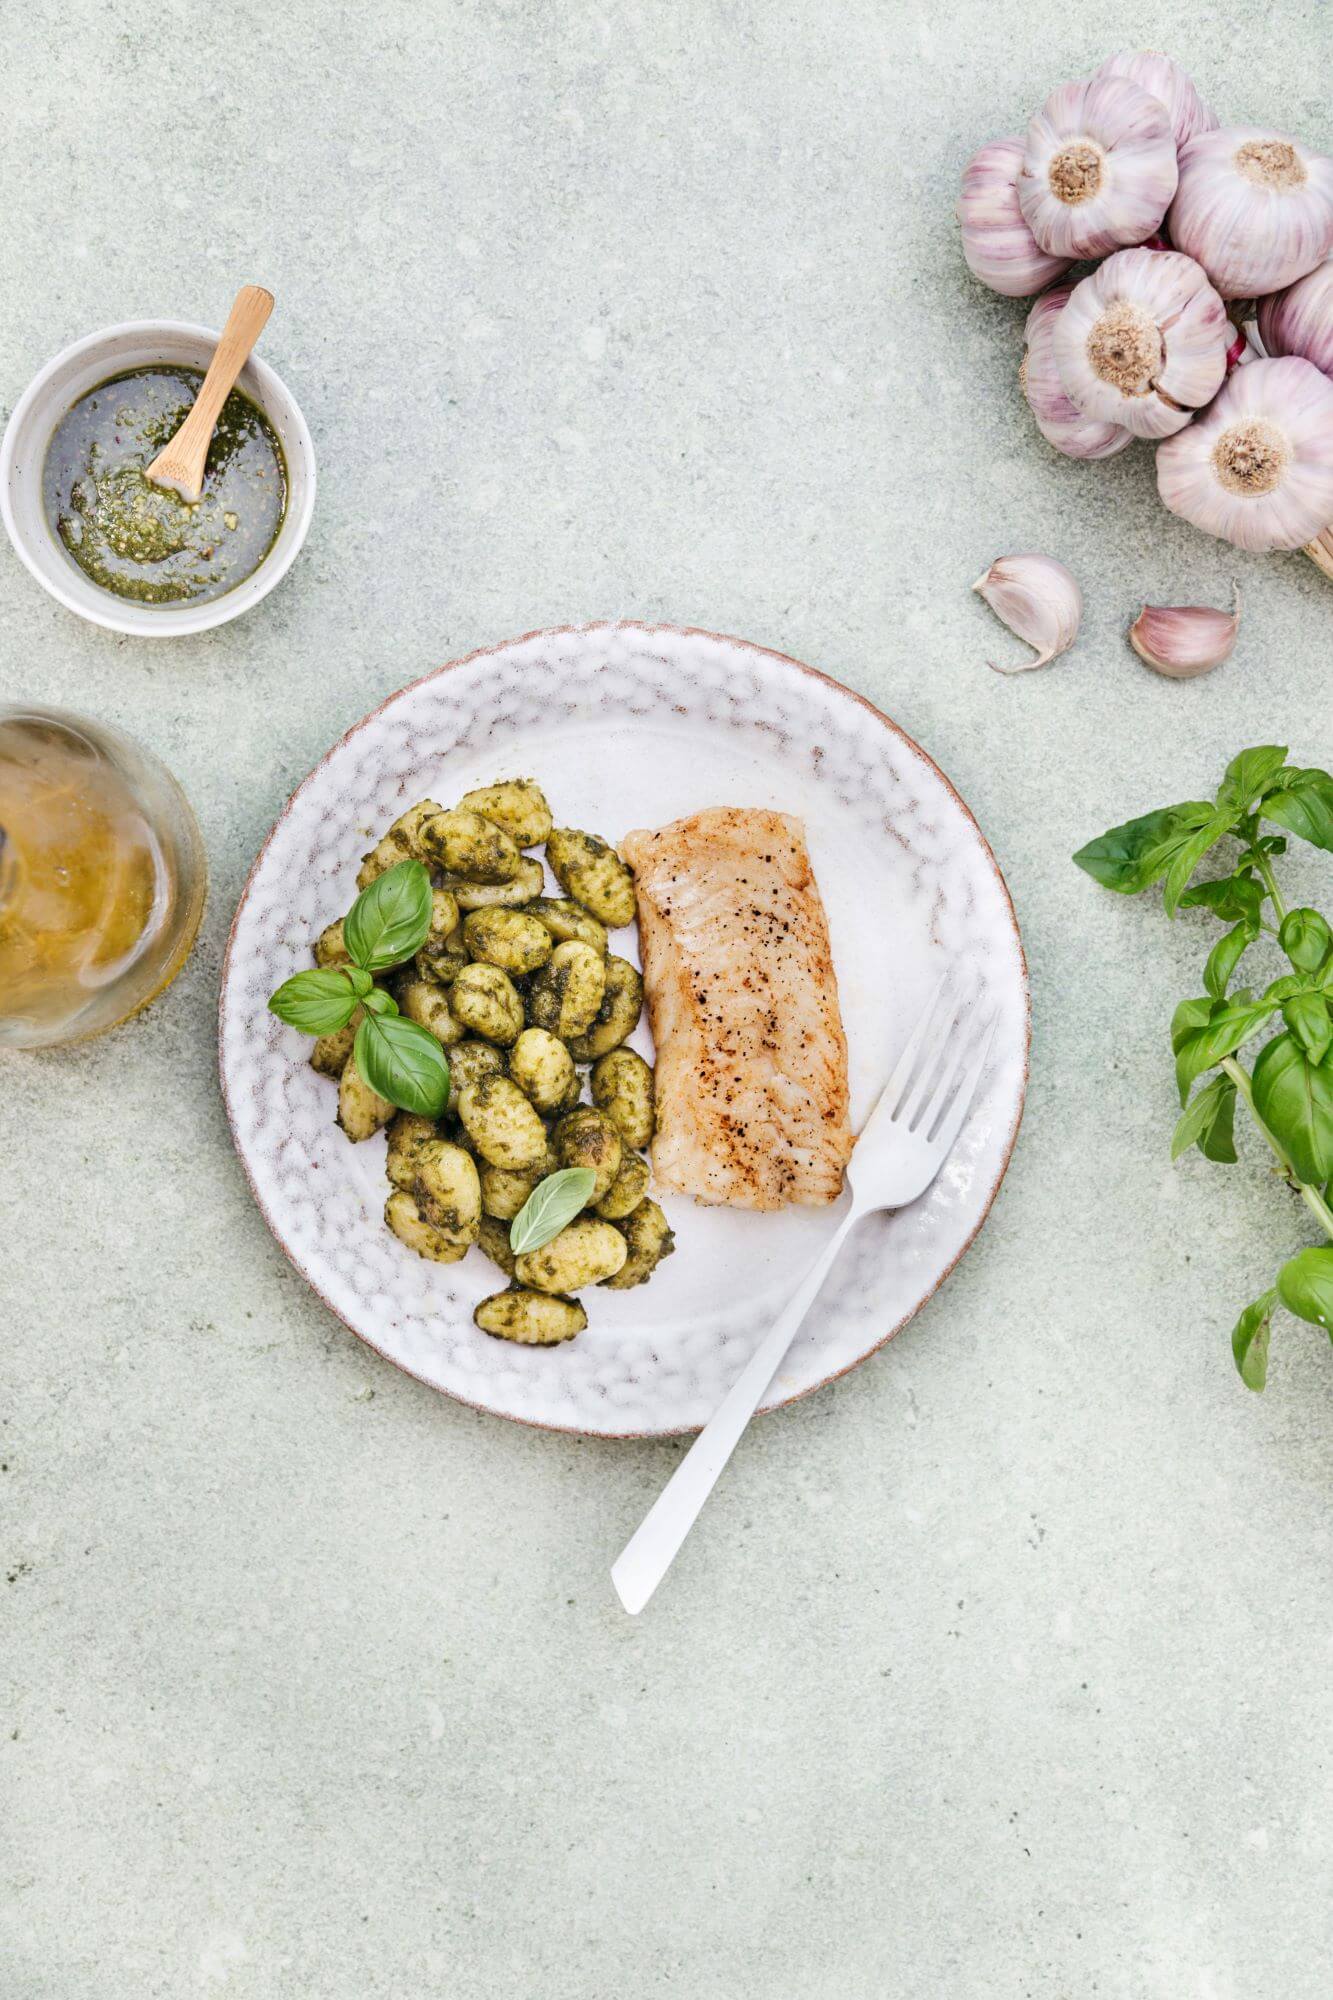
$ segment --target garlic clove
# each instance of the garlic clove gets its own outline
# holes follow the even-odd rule
[[[1075,287],[1054,331],[1054,353],[1061,380],[1072,402],[1089,416],[1124,426],[1136,436],[1160,438],[1181,430],[1216,394],[1224,379],[1233,331],[1224,304],[1196,261],[1176,251],[1136,248],[1115,253]]]
[[[1060,86],[1030,122],[1017,189],[1022,212],[1039,246],[1052,255],[1073,258],[1098,256],[1124,245],[1141,243],[1158,228],[1177,186],[1176,148],[1166,107],[1126,77],[1110,75]]]
[[[1167,223],[1172,243],[1200,263],[1223,298],[1255,298],[1288,287],[1315,269],[1333,249],[1333,160],[1281,135],[1255,126],[1199,133],[1181,148],[1179,186]]]
[[[1201,97],[1187,72],[1169,56],[1152,51],[1121,51],[1106,59],[1094,73],[1095,77],[1114,75],[1125,77],[1136,83],[1164,105],[1170,118],[1174,141],[1178,147],[1199,132],[1217,128],[1220,120]]]
[[[1056,360],[1054,336],[1072,292],[1070,287],[1056,287],[1033,302],[1025,327],[1026,350],[1019,371],[1020,384],[1042,436],[1059,451],[1075,459],[1101,459],[1117,454],[1134,440],[1129,429],[1087,415],[1071,401],[1065,389]]]
[[[1259,301],[1258,324],[1265,349],[1270,356],[1296,355],[1309,361],[1328,376],[1333,377],[1333,257],[1328,258],[1314,270],[1282,291]]]
[[[1240,623],[1241,597],[1236,589],[1232,614],[1209,607],[1144,606],[1127,634],[1134,650],[1149,667],[1169,678],[1193,678],[1209,672],[1228,658],[1233,650]]]
[[[1007,667],[988,662],[996,672],[1018,673],[1046,666],[1074,642],[1081,618],[1082,598],[1078,584],[1067,568],[1054,558],[1036,552],[998,558],[972,586],[1007,627],[1037,650],[1037,658]]]
[[[1333,383],[1303,358],[1251,360],[1235,370],[1212,405],[1191,426],[1158,445],[1156,464],[1159,493],[1165,506],[1204,531],[1249,550],[1292,549],[1308,542],[1333,521]]]
[[[1068,270],[1070,259],[1048,255],[1037,244],[1023,216],[1018,200],[1017,183],[1025,141],[1013,136],[989,142],[976,153],[965,168],[957,210],[965,259],[976,278],[1004,296],[1027,297],[1037,293]]]

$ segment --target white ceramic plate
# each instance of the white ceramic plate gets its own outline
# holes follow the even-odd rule
[[[232,926],[222,985],[220,1052],[223,1089],[238,1151],[267,1222],[296,1267],[354,1332],[409,1373],[466,1403],[526,1422],[605,1436],[695,1429],[710,1415],[831,1227],[830,1211],[792,1209],[760,1216],[665,1199],[678,1247],[645,1288],[585,1294],[590,1325],[574,1341],[542,1351],[485,1336],[471,1322],[474,1305],[503,1282],[479,1251],[454,1266],[433,1265],[405,1249],[384,1227],[383,1138],[352,1146],[334,1125],[335,1087],[308,1067],[309,1042],[265,1011],[268,994],[309,960],[311,940],[353,901],[358,860],[394,817],[424,795],[448,804],[471,785],[529,774],[546,788],[556,819],[611,838],[714,804],[773,807],[802,816],[828,916],[850,1054],[853,1125],[859,1125],[946,961],[966,961],[1000,1018],[989,1069],[958,1147],[931,1190],[908,1210],[863,1222],[839,1262],[774,1386],[769,1407],[805,1394],[855,1365],[897,1331],[946,1276],[981,1227],[1008,1162],[1023,1107],[1029,1027],[1025,965],[1013,911],[995,860],[971,815],[934,764],[883,715],[846,689],[788,658],[709,633],[623,624],[541,632],[452,664],[394,696],[344,736],[294,794],[255,863]],[[645,1023],[633,1043],[652,1055]]]

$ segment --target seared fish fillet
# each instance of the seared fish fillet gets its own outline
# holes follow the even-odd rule
[[[852,1141],[848,1120],[847,1054],[826,921],[799,820],[773,811],[722,808],[703,811],[658,830],[630,832],[622,844],[636,884],[645,990],[656,1047],[657,1132],[653,1148],[654,1175],[664,1188],[710,1203],[770,1211],[788,1203],[824,1204],[837,1198]]]

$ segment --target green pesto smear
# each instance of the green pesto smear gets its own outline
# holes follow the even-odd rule
[[[70,557],[97,585],[126,599],[165,604],[205,601],[227,592],[254,572],[272,547],[282,523],[287,499],[287,469],[278,436],[258,406],[237,389],[227,397],[209,448],[200,501],[192,504],[145,479],[144,469],[179,428],[198,394],[204,374],[188,367],[159,366],[118,375],[88,391],[62,418],[49,443],[44,470],[44,505],[49,522]]]

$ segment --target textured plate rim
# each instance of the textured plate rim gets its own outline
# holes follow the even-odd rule
[[[254,1201],[275,1242],[299,1276],[337,1319],[375,1354],[421,1385],[475,1412],[527,1428],[612,1442],[694,1436],[702,1426],[689,1425],[660,1430],[594,1431],[575,1424],[559,1424],[494,1409],[442,1386],[383,1349],[336,1307],[297,1258],[278,1227],[256,1182],[240,1143],[225,1060],[223,1026],[236,934],[256,877],[272,842],[299,798],[339,749],[399,699],[455,670],[535,640],[630,631],[649,636],[665,634],[711,640],[791,667],[854,701],[926,765],[941,782],[970,825],[999,886],[1018,955],[1024,1002],[1023,1058],[1018,1101],[1005,1149],[973,1229],[921,1299],[858,1357],[758,1413],[767,1416],[815,1394],[855,1370],[892,1340],[939,1291],[985,1226],[1011,1161],[1026,1106],[1031,1050],[1031,990],[1026,956],[1012,896],[992,849],[972,811],[948,777],[915,739],[865,696],[821,670],[776,649],[701,627],[623,619],[537,628],[450,660],[390,693],[339,737],[293,790],[264,839],[245,878],[228,933],[221,966],[218,1012],[218,1069],[221,1094],[234,1149]]]

